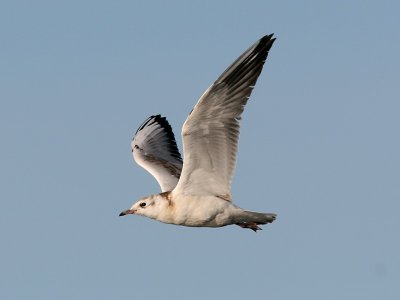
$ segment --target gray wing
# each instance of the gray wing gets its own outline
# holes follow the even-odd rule
[[[182,159],[178,149],[172,129],[166,118],[159,115],[155,115],[150,117],[143,122],[136,132],[131,144],[134,160],[156,178],[160,186],[162,191],[170,191],[174,189],[179,179],[182,168]]]
[[[230,201],[231,197],[230,190],[231,182],[236,161],[239,133],[239,123],[241,115],[259,76],[274,40],[272,34],[263,37],[242,54],[203,94],[186,120],[182,130],[184,156],[183,169],[180,179],[173,193],[178,194],[207,195],[217,195]]]

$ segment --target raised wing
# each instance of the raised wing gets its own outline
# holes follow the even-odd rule
[[[183,169],[179,182],[173,192],[175,194],[208,195],[216,195],[227,200],[231,199],[230,189],[236,158],[239,134],[239,122],[244,108],[260,74],[269,51],[274,41],[273,34],[263,37],[247,50],[230,66],[222,74],[203,94],[186,120],[182,130],[184,157]]]
[[[134,160],[156,178],[161,188],[162,192],[173,190],[178,182],[182,168],[182,159],[178,149],[172,129],[166,118],[159,115],[155,115],[150,117],[143,122],[136,132],[131,144]]]

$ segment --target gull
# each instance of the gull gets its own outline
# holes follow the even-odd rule
[[[263,225],[274,221],[277,214],[246,211],[232,203],[231,183],[236,162],[241,116],[262,69],[275,38],[271,35],[264,36],[237,58],[203,94],[188,116],[182,128],[183,151],[184,157],[182,161],[172,129],[165,117],[154,115],[145,120],[136,132],[131,144],[134,160],[156,178],[161,188],[161,193],[151,195],[143,198],[136,202],[127,210],[120,212],[121,217],[129,214],[145,216],[165,223],[193,227],[221,227],[233,224],[256,231],[262,229],[257,225]]]

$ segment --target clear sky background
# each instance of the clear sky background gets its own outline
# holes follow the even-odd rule
[[[400,87],[400,5],[398,1],[259,1],[2,1],[0,5],[0,183],[0,299],[333,299],[400,299],[400,142],[399,137]],[[187,115],[203,92],[237,56],[259,38],[274,32],[277,38],[243,117],[237,167],[232,190],[235,203],[247,209],[278,213],[278,220],[257,233],[234,226],[217,229],[177,227],[134,216],[119,218],[118,214],[139,198],[160,191],[156,181],[132,161],[129,141],[140,123],[150,115],[160,113],[167,117],[174,129],[181,148],[180,129]]]

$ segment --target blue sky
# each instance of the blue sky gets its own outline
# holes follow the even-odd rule
[[[1,242],[0,271],[0,297],[6,299],[321,299],[399,299],[400,251],[399,229],[400,191],[399,89],[400,63],[399,3],[392,1],[257,1],[3,1],[0,5],[0,132],[2,139],[0,162],[0,236]],[[232,190],[235,203],[247,209],[278,213],[278,220],[257,234],[234,226],[217,229],[203,229],[172,226],[139,217],[118,218],[118,213],[127,208],[138,198],[158,191],[159,187],[153,178],[133,163],[130,150],[130,139],[140,123],[150,115],[160,113],[167,117],[174,129],[180,147],[180,127],[201,94],[240,53],[262,36],[274,32],[277,39],[243,116],[237,167]]]

